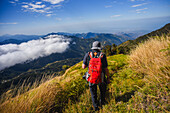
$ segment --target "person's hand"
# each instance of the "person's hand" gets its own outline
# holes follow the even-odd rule
[[[87,66],[84,64],[82,64],[82,68],[85,69]]]

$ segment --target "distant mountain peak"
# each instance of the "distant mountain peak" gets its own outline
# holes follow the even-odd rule
[[[64,36],[62,35],[55,34],[51,34],[45,37],[43,37],[43,39],[56,38],[64,38]]]

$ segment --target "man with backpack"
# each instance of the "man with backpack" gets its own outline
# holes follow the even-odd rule
[[[99,110],[98,106],[99,106],[97,99],[97,85],[99,86],[100,92],[100,104],[101,106],[105,104],[105,100],[106,84],[110,82],[109,73],[107,66],[108,66],[106,55],[101,52],[101,45],[99,41],[94,41],[92,47],[92,52],[88,52],[84,57],[82,67],[84,70],[87,66],[88,67],[88,71],[85,76],[86,80],[90,83],[89,84],[93,106],[95,109],[95,111],[97,111]],[[105,75],[107,75],[107,81],[105,76]]]

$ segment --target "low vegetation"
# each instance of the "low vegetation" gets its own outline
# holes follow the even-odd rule
[[[71,66],[81,61],[83,59],[81,58],[70,58],[68,59],[63,60],[59,61],[56,61],[52,63],[48,63],[47,65],[39,69],[30,69],[27,71],[13,78],[8,79],[8,74],[10,75],[9,73],[6,75],[4,75],[0,73],[0,90],[1,90],[0,95],[7,91],[9,88],[12,89],[17,87],[17,90],[19,86],[23,86],[24,83],[24,86],[30,85],[31,86],[36,83],[37,85],[37,81],[39,83],[41,81],[45,81],[46,76],[48,78],[53,76],[53,77],[62,75],[68,67]],[[2,80],[1,82],[2,78],[4,80],[4,84],[3,82]],[[14,70],[13,72],[15,73]],[[67,65],[69,64],[69,66]]]
[[[169,103],[169,72],[170,74],[169,59],[170,37],[161,37],[152,39],[140,45],[128,55],[119,54],[117,55],[107,57],[111,79],[111,83],[107,87],[107,97],[106,95],[107,104],[102,107],[99,112],[104,113],[127,112],[170,112]],[[93,112],[92,103],[89,89],[88,84],[82,77],[88,69],[83,70],[81,67],[82,62],[80,62],[75,65],[67,69],[63,75],[63,76],[53,78],[50,80],[43,83],[38,87],[27,92],[23,94],[18,94],[15,98],[10,98],[11,96],[6,93],[7,98],[6,98],[5,102],[1,103],[0,108],[0,112],[7,113],[9,112],[14,113],[24,112],[23,113],[29,112],[33,113],[44,112],[50,112],[79,113],[86,113]]]
[[[142,88],[139,87],[140,89],[136,94],[131,102],[135,102],[135,109],[137,109],[147,112],[145,111],[156,112],[169,112],[170,110],[168,102],[170,101],[169,98],[169,93],[170,67],[170,37],[156,37],[155,39],[151,39],[145,43],[141,44],[131,53],[129,63],[131,68],[136,72],[142,74],[140,75],[145,77],[144,78],[145,86]]]

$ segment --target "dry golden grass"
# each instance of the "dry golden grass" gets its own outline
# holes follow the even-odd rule
[[[142,44],[141,44],[133,51],[132,52],[130,56],[129,64],[132,69],[138,73],[138,76],[140,76],[144,77],[145,85],[145,86],[141,87],[143,88],[139,87],[140,89],[138,93],[137,92],[133,99],[132,97],[132,101],[134,101],[131,106],[135,105],[135,109],[139,111],[143,110],[147,112],[169,112],[169,99],[170,101],[169,94],[170,66],[170,37],[168,36],[165,37],[161,36],[163,37],[152,38],[146,42]]]
[[[62,90],[63,90],[65,83],[72,81],[77,75],[81,75],[77,73],[76,75],[72,76],[67,76],[68,71],[73,68],[69,68],[65,73],[63,76],[57,77],[54,78],[43,83],[43,81],[39,87],[32,89],[25,93],[21,94],[20,91],[18,93],[16,97],[12,98],[12,94],[8,91],[3,99],[6,99],[4,103],[0,104],[0,112],[5,113],[19,113],[34,112],[39,113],[46,112],[50,112],[50,111],[54,106],[58,92],[59,92]],[[21,89],[19,90],[24,90],[24,88],[20,87]],[[36,86],[36,81],[34,85]],[[28,85],[27,87],[29,87]],[[65,77],[66,76],[68,77]]]
[[[139,45],[135,50],[131,52],[129,63],[130,65],[136,72],[141,73],[144,75],[149,75],[144,77],[146,77],[148,81],[152,80],[153,82],[155,81],[160,82],[165,80],[169,80],[170,68],[170,58],[169,53],[170,51],[168,50],[170,42],[170,37],[161,37],[157,38],[152,38],[146,42]]]
[[[0,111],[4,113],[9,113],[9,110],[12,113],[18,113],[33,112],[37,112],[48,111],[47,108],[49,109],[50,107],[54,102],[54,98],[58,90],[57,89],[56,91],[57,87],[56,83],[57,84],[55,80],[51,80],[42,84],[38,87],[27,92],[28,93],[23,94],[19,94],[14,98],[9,99],[2,104],[0,106]]]

